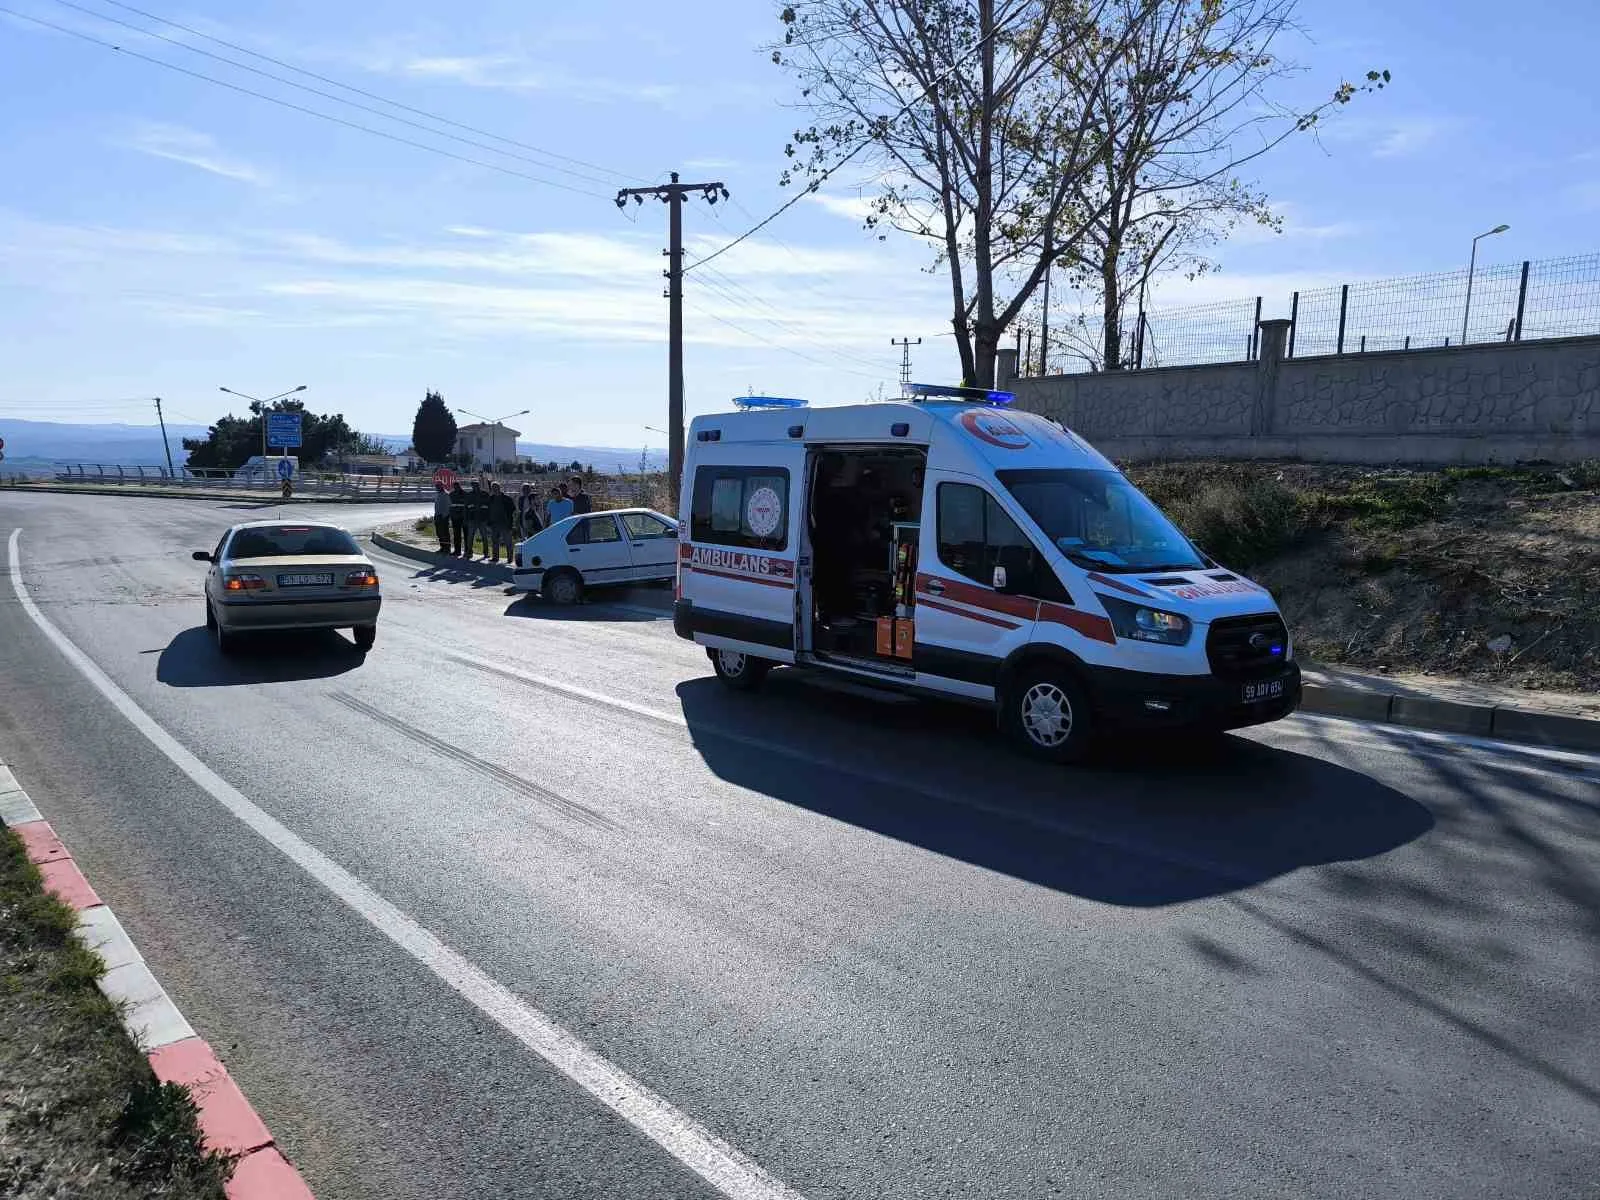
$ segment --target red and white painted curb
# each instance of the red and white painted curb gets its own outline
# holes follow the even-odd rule
[[[101,956],[107,968],[98,985],[111,1000],[120,1003],[126,1030],[145,1053],[158,1079],[188,1087],[198,1107],[200,1128],[206,1147],[239,1157],[225,1191],[228,1200],[313,1200],[311,1191],[276,1146],[269,1130],[206,1042],[198,1036],[154,976],[110,908],[101,901],[59,839],[6,766],[0,762],[0,822],[18,835],[50,892],[78,913],[78,933],[88,948]]]

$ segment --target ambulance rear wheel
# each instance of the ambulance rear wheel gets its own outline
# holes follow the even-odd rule
[[[727,686],[740,691],[750,691],[758,688],[771,668],[771,662],[748,655],[741,651],[725,649],[709,649],[708,653],[717,676]]]
[[[1069,672],[1058,667],[1045,666],[1021,673],[1004,698],[1001,718],[1004,729],[1015,745],[1031,756],[1056,763],[1073,763],[1081,760],[1088,750],[1091,738],[1091,718],[1087,695]]]

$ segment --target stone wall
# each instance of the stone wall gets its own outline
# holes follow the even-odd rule
[[[1011,380],[1019,407],[1056,418],[1115,458],[1254,457],[1376,464],[1401,462],[1486,463],[1539,460],[1566,461],[1600,458],[1600,337],[1294,359],[1282,357],[1288,322],[1263,321],[1260,362]]]

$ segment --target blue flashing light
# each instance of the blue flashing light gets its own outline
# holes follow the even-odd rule
[[[947,398],[999,407],[1009,406],[1016,397],[1013,392],[978,388],[943,385],[914,383],[909,387],[913,399]]]
[[[797,398],[772,396],[752,396],[735,397],[733,403],[742,410],[763,409],[793,409],[807,407],[807,400]]]

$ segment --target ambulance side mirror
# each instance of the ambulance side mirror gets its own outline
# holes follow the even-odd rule
[[[1008,579],[1006,567],[997,565],[993,568],[992,586],[997,593],[1004,593],[1008,591]]]

